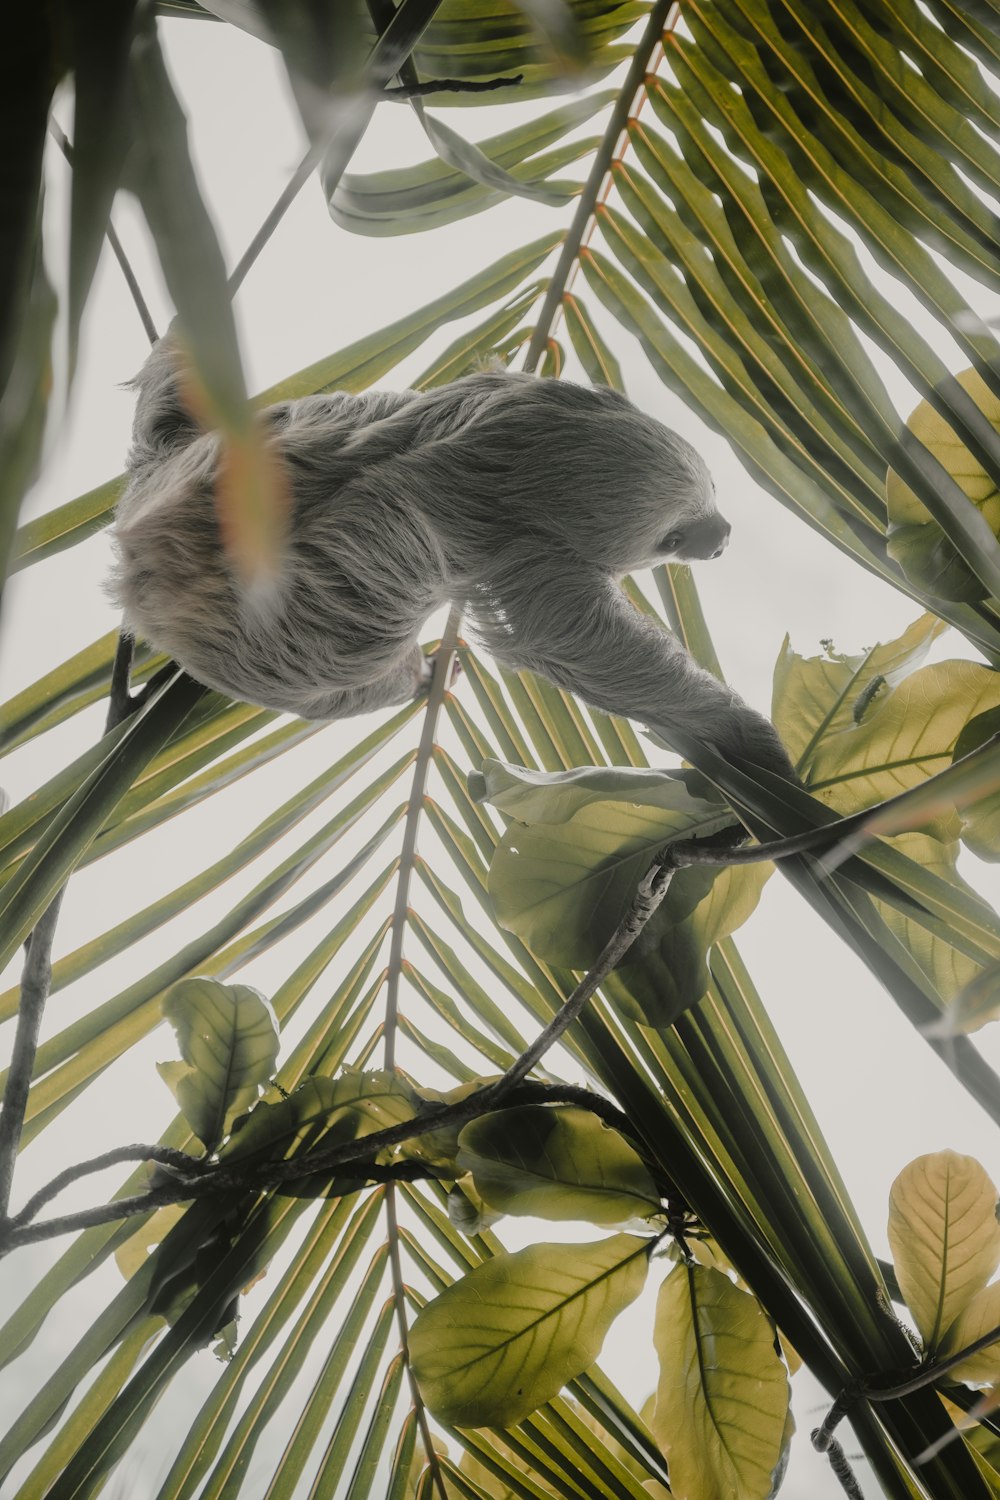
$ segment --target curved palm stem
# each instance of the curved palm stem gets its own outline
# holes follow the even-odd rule
[[[678,0],[656,0],[630,66],[577,205],[525,356],[524,369],[530,373],[536,368],[575,272],[580,252],[592,233],[596,208],[609,190],[612,164],[626,143],[622,136],[635,108],[647,72],[666,31],[674,28],[680,16]]]
[[[384,1064],[387,1070],[394,1066],[403,947],[415,853],[428,773],[432,761],[437,724],[454,659],[461,616],[456,608],[451,609],[435,658],[420,741],[414,766],[401,850],[389,954],[384,1032]],[[433,1487],[443,1500],[449,1498],[436,1449],[433,1444],[426,1408],[413,1374],[410,1357],[404,1281],[394,1183],[386,1185],[385,1206],[390,1271],[400,1342],[414,1410]]]

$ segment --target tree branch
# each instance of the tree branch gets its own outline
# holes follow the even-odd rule
[[[903,1398],[938,1382],[942,1376],[982,1350],[1000,1341],[1000,1325],[990,1330],[960,1350],[942,1359],[922,1363],[917,1372],[905,1380],[886,1387],[873,1386],[870,1381],[859,1380],[846,1387],[834,1401],[822,1423],[811,1434],[812,1445],[819,1452],[828,1453],[834,1471],[849,1496],[863,1498],[841,1448],[832,1435],[838,1424],[858,1400],[875,1403],[883,1403]],[[936,1452],[950,1439],[946,1437],[937,1441],[927,1453]],[[851,1489],[840,1466],[855,1488]]]
[[[15,1223],[9,1220],[0,1232],[0,1256],[22,1245],[152,1211],[158,1207],[226,1191],[266,1190],[308,1176],[333,1174],[338,1168],[352,1168],[352,1177],[363,1171],[367,1180],[391,1180],[369,1174],[373,1159],[383,1151],[443,1126],[459,1126],[505,1105],[532,1100],[570,1102],[591,1110],[616,1128],[629,1129],[627,1118],[608,1101],[575,1086],[525,1082],[526,1076],[580,1013],[584,1005],[619,963],[666,894],[674,871],[669,849],[655,861],[641,881],[631,905],[593,967],[560,1008],[555,1017],[499,1079],[454,1104],[432,1106],[411,1119],[330,1148],[317,1147],[289,1160],[263,1163],[251,1169],[229,1166],[223,1161],[199,1162],[180,1153],[181,1160],[166,1164],[187,1175],[143,1193],[41,1223],[24,1222],[68,1182],[99,1168],[91,1163],[68,1169],[34,1197]],[[118,1148],[126,1153],[135,1148]]]
[[[199,1159],[183,1151],[158,1144],[137,1143],[114,1148],[96,1157],[64,1169],[33,1195],[16,1215],[12,1216],[9,1222],[12,1229],[18,1229],[32,1220],[43,1207],[73,1182],[125,1161],[150,1161],[187,1173],[198,1171]]]
[[[380,97],[390,100],[406,100],[442,92],[469,93],[478,93],[494,91],[507,86],[515,86],[523,82],[523,74],[484,80],[443,79],[406,83],[396,86],[387,86],[380,91]]]

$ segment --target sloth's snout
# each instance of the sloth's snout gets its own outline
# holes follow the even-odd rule
[[[713,559],[719,557],[727,547],[731,531],[731,524],[720,519],[720,532],[716,548],[709,556]]]

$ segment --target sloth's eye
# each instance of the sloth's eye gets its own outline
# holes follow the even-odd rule
[[[674,552],[682,545],[683,539],[683,535],[679,532],[675,531],[667,535],[663,540],[661,544],[661,550],[668,552]]]

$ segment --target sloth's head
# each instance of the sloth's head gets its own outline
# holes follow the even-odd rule
[[[542,547],[548,537],[615,576],[668,560],[684,561],[717,557],[726,546],[731,527],[717,510],[714,485],[704,461],[690,443],[610,389],[492,369],[418,398],[430,410],[447,403],[434,426],[424,420],[435,441],[427,462],[446,451],[463,493],[489,515],[513,517]],[[440,470],[439,488],[451,477]]]
[[[660,562],[710,559],[719,556],[727,544],[732,526],[717,509],[714,483],[700,454],[685,439],[633,405],[627,398],[609,388],[576,386],[561,382],[540,382],[564,408],[558,443],[568,482],[566,515],[571,541],[578,539],[581,550],[617,575]]]

